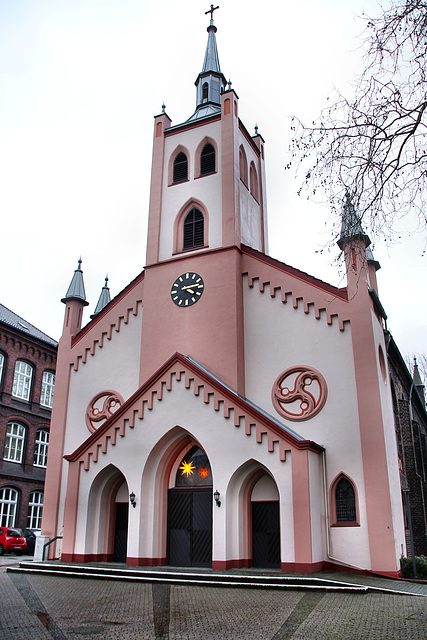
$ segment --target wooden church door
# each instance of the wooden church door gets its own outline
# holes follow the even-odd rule
[[[175,566],[211,567],[212,562],[212,506],[213,502],[212,479],[210,467],[206,454],[196,445],[186,455],[179,466],[175,481],[175,487],[168,490],[168,565]]]
[[[122,503],[118,502],[115,506],[115,524],[114,547],[114,562],[126,562],[127,554],[128,521],[128,510],[129,506],[128,503]]]
[[[280,532],[279,505],[279,501],[265,501],[263,502],[252,502],[252,540],[253,566],[261,568],[280,568]]]

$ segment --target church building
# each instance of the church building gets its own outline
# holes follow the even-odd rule
[[[42,527],[43,540],[63,536],[51,548],[50,555],[69,562],[125,562],[130,566],[206,567],[218,570],[257,567],[308,573],[331,567],[369,570],[396,577],[401,555],[406,553],[404,520],[384,329],[385,315],[377,294],[376,271],[378,267],[349,198],[344,205],[340,244],[345,256],[348,284],[340,289],[268,256],[265,142],[256,129],[252,136],[239,117],[239,98],[220,70],[212,5],[205,58],[196,82],[196,111],[182,124],[174,125],[164,109],[154,120],[154,128],[146,267],[111,301],[106,282],[94,315],[85,326],[82,321],[86,298],[80,260],[64,299],[65,317],[59,346]]]

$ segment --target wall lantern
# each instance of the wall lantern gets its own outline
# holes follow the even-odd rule
[[[216,490],[213,495],[215,501],[217,506],[219,507],[221,506],[220,497],[220,493]]]
[[[129,496],[130,501],[131,505],[135,508],[136,506],[136,497],[134,492],[132,491]]]

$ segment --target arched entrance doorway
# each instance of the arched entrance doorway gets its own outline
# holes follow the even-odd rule
[[[127,556],[128,524],[129,500],[128,496],[127,483],[123,482],[117,493],[115,501],[114,522],[114,541],[113,558],[114,562],[126,562]]]
[[[167,561],[170,566],[210,567],[212,562],[212,475],[209,461],[204,451],[197,444],[189,450],[180,461],[174,480],[173,485],[168,491],[168,519]]]

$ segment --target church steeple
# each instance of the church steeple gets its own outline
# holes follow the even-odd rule
[[[207,29],[208,33],[208,40],[202,70],[195,83],[196,87],[196,110],[189,120],[195,120],[221,111],[221,94],[225,90],[227,82],[221,71],[220,67],[215,34],[217,29],[213,21],[213,12],[220,7],[211,5],[211,9],[205,13],[211,13],[210,23]]]

